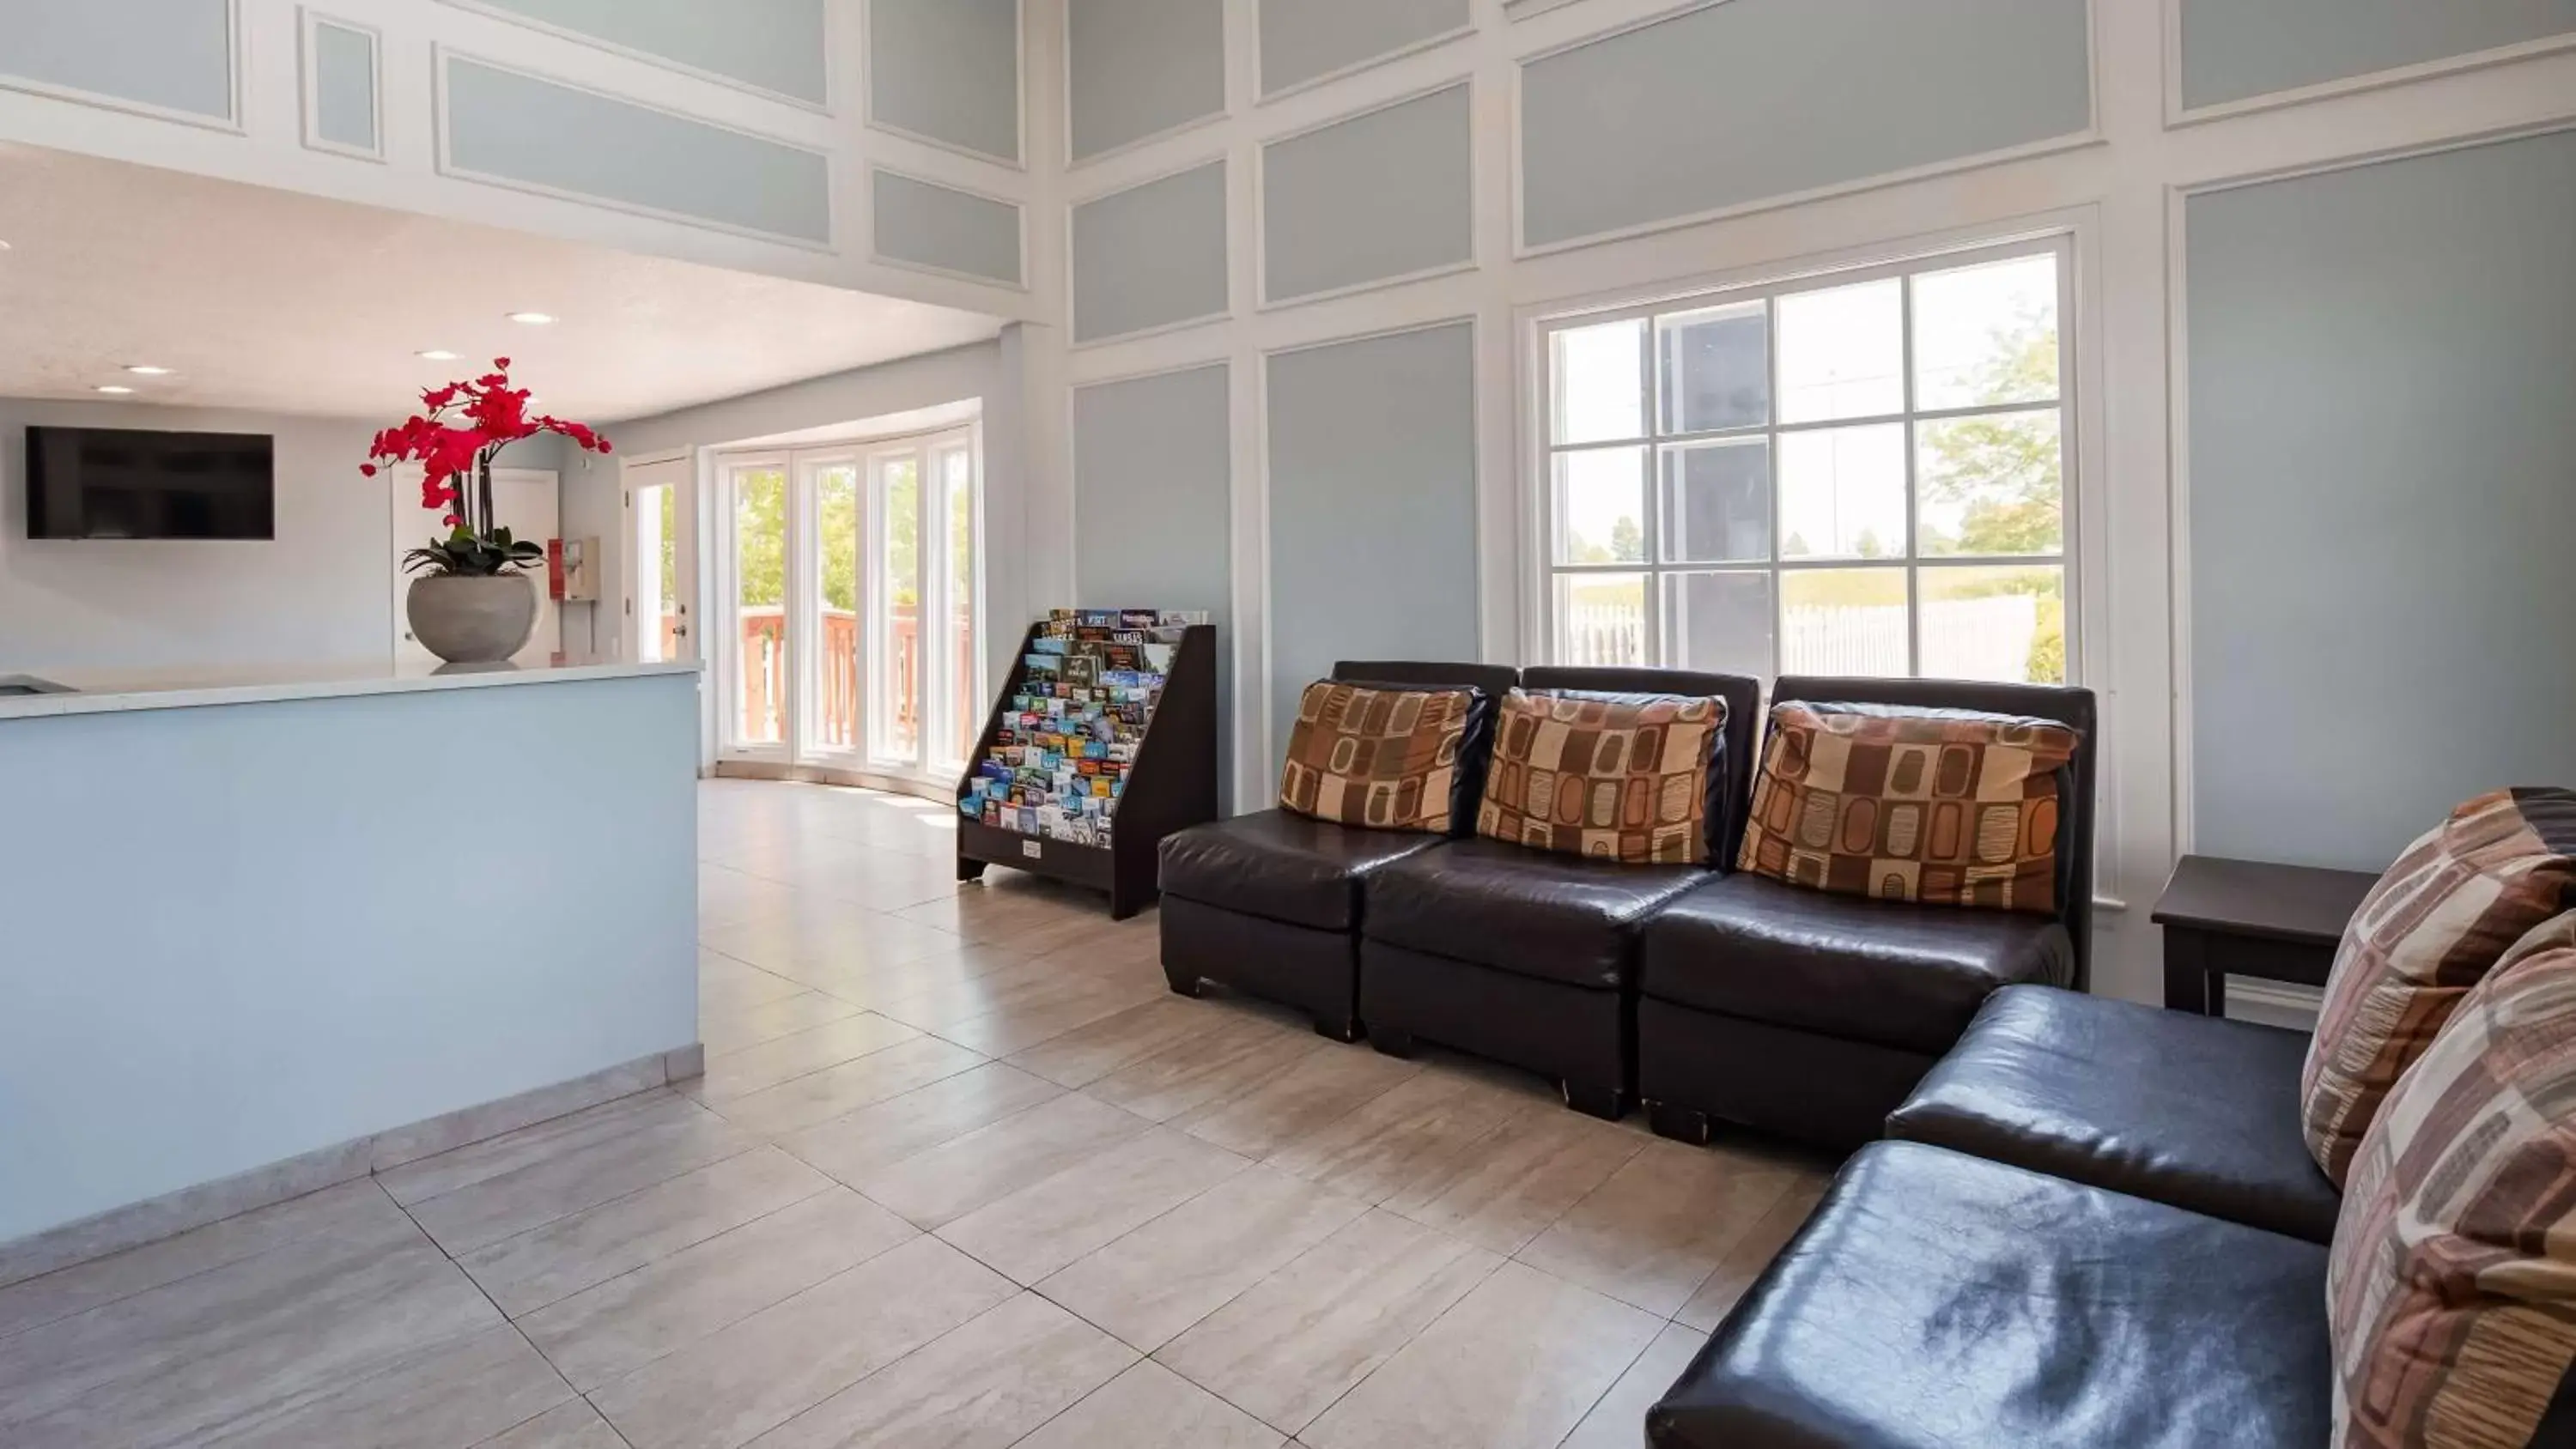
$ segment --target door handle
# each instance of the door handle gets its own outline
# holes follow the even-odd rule
[[[673,630],[675,637],[685,637],[689,632],[688,628],[684,625],[675,625]]]

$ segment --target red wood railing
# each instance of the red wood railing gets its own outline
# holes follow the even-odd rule
[[[788,665],[783,608],[771,606],[739,609],[742,693],[738,738],[748,743],[775,743],[785,739],[782,716]],[[862,704],[859,620],[853,611],[822,610],[820,717],[822,746],[847,749],[857,746]],[[919,729],[920,626],[916,608],[899,605],[891,611],[891,654],[888,684],[894,706],[892,739],[911,738]],[[970,620],[961,614],[954,632],[958,649],[952,670],[955,692],[952,717],[962,733],[952,752],[962,754],[980,727],[984,707],[975,683],[975,647]],[[665,621],[665,658],[676,643],[670,632],[677,619]]]

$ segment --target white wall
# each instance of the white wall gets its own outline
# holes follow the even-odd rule
[[[2159,933],[2145,920],[2175,856],[2191,847],[2188,795],[2189,619],[2178,582],[2190,565],[2175,539],[2189,500],[2172,440],[2190,435],[2174,373],[2182,291],[2174,227],[2192,189],[2576,121],[2576,57],[2568,36],[2448,57],[2210,113],[2184,111],[2176,52],[2182,0],[2091,0],[2089,15],[2091,125],[1982,154],[1945,154],[1893,176],[1807,176],[1794,196],[1760,192],[1711,214],[1652,218],[1603,237],[1525,245],[1519,229],[1521,65],[1615,31],[1703,8],[1667,0],[1473,1],[1467,28],[1266,102],[1260,98],[1260,0],[1222,0],[1227,104],[1221,114],[1064,169],[1065,98],[1037,94],[1063,76],[1061,6],[1133,10],[1135,0],[1055,0],[1055,21],[1032,24],[1032,121],[1056,137],[1035,147],[1039,201],[1076,205],[1222,158],[1228,163],[1230,305],[1218,319],[1072,348],[1044,386],[1059,399],[1080,385],[1229,362],[1235,679],[1258,682],[1270,672],[1265,357],[1287,349],[1469,318],[1477,325],[1475,437],[1481,650],[1496,662],[1538,659],[1531,419],[1537,322],[1570,311],[2039,231],[2071,232],[2075,252],[2081,680],[2104,696],[2100,989],[2145,1000],[2159,996]],[[1298,305],[1265,305],[1260,286],[1261,160],[1266,144],[1465,79],[1473,83],[1474,260],[1465,266]],[[1727,0],[1749,19],[1834,26],[1806,37],[1825,50],[1872,43],[1854,8]],[[1238,799],[1262,799],[1273,764],[1256,749],[1260,700],[1238,692]],[[1035,232],[1039,278],[1067,272],[1062,206]],[[1079,573],[1070,532],[1033,531],[1031,563]],[[2057,0],[1943,6],[1988,19],[2054,11]],[[1070,442],[1057,442],[1044,478],[1051,494],[1070,496]],[[1843,97],[1866,117],[1876,98],[1858,90]],[[1637,163],[1614,153],[1596,158],[1605,171]],[[1196,57],[1173,53],[1157,63],[1186,70]],[[1878,128],[1906,127],[1906,115],[1877,115]]]

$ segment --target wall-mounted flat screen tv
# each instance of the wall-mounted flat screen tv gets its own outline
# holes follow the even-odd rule
[[[273,438],[262,435],[31,426],[27,431],[26,462],[29,537],[35,539],[176,539],[267,540],[275,538]]]

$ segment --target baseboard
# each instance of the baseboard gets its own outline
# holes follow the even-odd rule
[[[2321,1004],[2321,993],[2317,989],[2248,978],[2228,977],[2225,986],[2226,1013],[2230,1018],[2301,1031],[2314,1031]]]
[[[704,1074],[704,1046],[694,1043],[686,1047],[654,1053],[601,1071],[352,1140],[132,1204],[0,1244],[0,1287],[177,1235],[205,1225],[632,1094]]]

